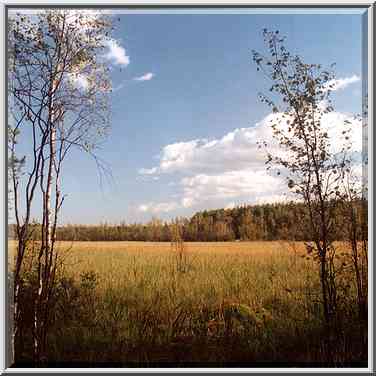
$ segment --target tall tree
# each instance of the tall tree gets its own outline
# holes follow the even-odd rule
[[[58,253],[55,248],[56,230],[58,215],[64,199],[62,194],[60,181],[63,163],[72,146],[95,156],[95,148],[107,130],[109,125],[108,116],[107,95],[110,89],[110,81],[105,61],[100,59],[111,29],[110,20],[97,12],[64,10],[44,10],[29,16],[22,14],[12,15],[9,19],[9,37],[8,41],[9,61],[9,87],[11,130],[12,134],[16,129],[24,139],[24,143],[31,139],[31,145],[27,145],[30,151],[26,158],[25,167],[27,171],[25,180],[20,180],[19,174],[12,174],[14,211],[18,244],[15,264],[14,287],[14,337],[18,334],[20,317],[19,300],[22,267],[30,234],[30,222],[36,196],[41,195],[42,209],[40,214],[41,224],[41,242],[37,258],[37,274],[38,286],[35,298],[33,335],[35,360],[39,361],[45,357],[50,309],[49,304],[55,280]],[[13,159],[16,155],[16,146],[12,143]]]
[[[304,202],[308,213],[309,233],[313,244],[307,245],[307,250],[313,251],[319,260],[323,310],[326,323],[330,323],[335,315],[337,304],[336,275],[334,262],[335,250],[334,242],[335,238],[334,223],[335,212],[340,196],[341,183],[349,170],[350,160],[348,156],[350,145],[345,142],[338,152],[333,152],[327,129],[323,123],[323,116],[333,110],[330,97],[331,92],[334,87],[334,73],[325,69],[319,64],[309,64],[304,62],[301,57],[290,54],[284,45],[284,38],[280,36],[278,31],[272,32],[264,29],[263,34],[268,50],[268,55],[253,50],[252,55],[258,71],[262,71],[271,81],[270,96],[260,95],[261,100],[270,106],[275,114],[271,121],[274,139],[279,147],[280,152],[269,152],[267,158],[268,169],[272,166],[279,168],[278,173],[285,177],[288,188]],[[343,134],[348,140],[349,124],[343,124]]]

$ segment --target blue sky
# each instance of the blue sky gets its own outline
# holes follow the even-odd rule
[[[277,200],[287,190],[276,181],[260,172],[253,175],[262,163],[252,148],[246,156],[247,148],[256,136],[263,136],[261,128],[270,111],[257,97],[258,92],[267,91],[269,82],[257,71],[251,60],[251,50],[265,51],[261,29],[279,30],[287,38],[286,44],[290,51],[300,54],[306,61],[328,65],[336,61],[336,74],[343,84],[335,93],[336,121],[351,113],[359,113],[361,108],[361,14],[352,14],[118,14],[113,37],[129,59],[129,64],[114,65],[111,70],[114,92],[111,96],[111,132],[97,153],[110,166],[113,179],[100,182],[95,164],[89,157],[75,152],[67,159],[62,178],[63,190],[67,195],[62,212],[62,223],[136,222],[149,220],[153,216],[168,219],[178,215],[188,216],[201,209]],[[134,79],[143,76],[144,80]]]

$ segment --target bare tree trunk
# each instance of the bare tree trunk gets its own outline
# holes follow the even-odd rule
[[[52,189],[55,176],[56,138],[56,107],[54,99],[54,93],[59,82],[55,78],[52,85],[50,110],[51,112],[50,118],[49,141],[49,158],[46,187],[44,195],[44,207],[43,218],[45,233],[40,252],[38,262],[38,290],[35,303],[34,316],[34,358],[37,363],[41,363],[46,357],[46,341],[47,319],[43,312],[48,309],[47,304],[49,279],[51,272],[51,266],[49,262],[53,246],[52,231],[54,216],[51,204],[52,198]]]
[[[47,217],[46,236],[46,250],[47,252],[51,249],[52,245],[52,229],[53,225],[54,213],[51,204],[52,199],[51,198],[52,188],[55,176],[54,175],[54,167],[56,151],[56,128],[53,121],[51,128],[50,145],[50,152],[49,171],[47,183],[46,196],[46,213]]]
[[[328,300],[327,281],[327,266],[326,255],[325,252],[322,256],[321,261],[320,280],[321,278],[322,295],[323,301],[324,315],[326,323],[327,324],[329,324],[330,319],[329,308]]]
[[[365,270],[363,266],[366,260],[366,248],[362,246],[363,244],[361,243],[361,253],[358,252],[359,247],[359,243],[364,241],[365,240],[360,238],[363,236],[362,229],[362,224],[358,222],[354,201],[350,201],[349,231],[351,247],[352,251],[352,258],[354,267],[357,292],[358,314],[360,320],[365,320],[367,316],[367,309],[366,304],[367,298],[367,294],[364,290],[364,279],[365,281],[364,274]],[[361,205],[360,210],[364,209]]]

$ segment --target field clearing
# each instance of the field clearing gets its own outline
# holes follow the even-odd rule
[[[230,242],[185,242],[181,259],[172,246],[170,242],[134,242],[130,241],[106,242],[78,241],[74,242],[57,242],[56,248],[64,260],[64,264],[70,272],[76,275],[84,271],[94,271],[105,277],[110,271],[113,276],[118,276],[126,272],[128,267],[135,268],[150,265],[158,265],[173,266],[178,262],[184,263],[188,269],[202,269],[207,265],[209,272],[213,266],[234,267],[241,266],[242,264],[271,266],[274,262],[278,263],[285,262],[287,267],[296,267],[296,263],[304,264],[305,248],[303,242],[270,241]],[[9,240],[9,258],[11,262],[16,246],[16,241]],[[38,241],[33,245],[38,248]]]
[[[78,281],[84,273],[95,273],[99,290],[114,288],[126,291],[132,286],[141,294],[138,299],[146,299],[160,292],[168,292],[169,304],[175,304],[178,299],[183,298],[193,302],[218,305],[225,300],[244,303],[252,306],[263,307],[265,301],[274,300],[301,300],[303,304],[307,294],[317,294],[318,281],[317,264],[307,257],[303,242],[267,241],[243,242],[186,242],[182,253],[180,254],[174,250],[170,242],[57,242],[57,248],[64,261],[64,273]],[[15,241],[9,241],[10,256],[15,248]],[[173,288],[174,294],[169,293]]]
[[[98,357],[103,361],[144,364],[167,362],[205,362],[223,364],[230,361],[249,362],[257,361],[302,362],[321,361],[325,350],[320,339],[322,332],[322,319],[320,287],[318,264],[308,257],[303,243],[272,241],[268,242],[236,242],[184,243],[183,252],[177,252],[170,243],[146,242],[58,242],[58,248],[64,260],[63,277],[56,328],[51,331],[51,359],[96,363]],[[350,308],[355,294],[355,284],[351,282],[345,296]],[[10,253],[14,252],[16,242],[9,241]],[[228,314],[236,316],[228,321]]]
[[[304,246],[303,242],[271,241],[241,241],[227,242],[185,242],[184,245],[188,252],[202,253],[215,251],[217,253],[245,254],[259,252],[265,253],[288,250],[292,250],[291,244],[295,244],[300,251],[304,250]],[[72,242],[66,241],[56,243],[61,250],[67,249],[71,249],[75,252],[86,251],[97,252],[125,251],[136,252],[145,251],[154,252],[171,250],[171,242],[154,242],[132,241],[76,241]],[[14,249],[16,242],[15,240],[9,240],[9,246],[10,250]]]

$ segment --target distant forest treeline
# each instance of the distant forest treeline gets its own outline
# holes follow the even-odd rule
[[[132,224],[121,223],[117,225],[103,223],[99,225],[66,225],[58,227],[56,231],[56,240],[72,241],[172,241],[178,224],[180,234],[184,241],[223,241],[246,240],[310,240],[310,230],[304,220],[308,216],[303,213],[307,210],[303,204],[291,202],[283,203],[256,205],[245,205],[230,209],[205,210],[195,214],[190,218],[180,218],[167,222],[155,218],[145,224],[136,223]],[[343,225],[340,214],[333,217],[332,234],[334,239],[341,240]],[[9,236],[13,238],[15,226],[11,224],[9,228]],[[33,224],[34,230],[41,225]],[[40,231],[33,231],[34,234],[40,234]],[[39,240],[36,236],[32,235],[35,240]],[[359,208],[362,202],[358,201]]]

